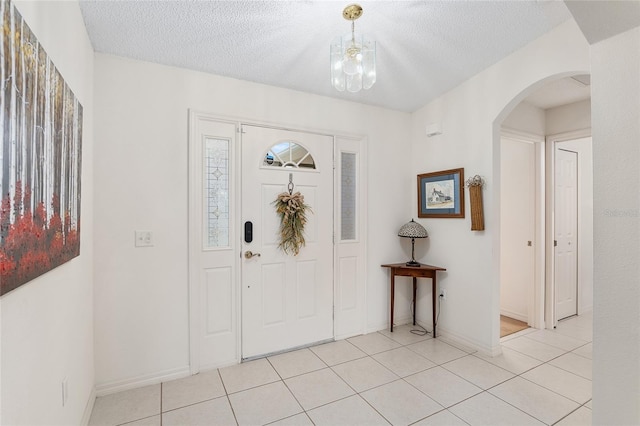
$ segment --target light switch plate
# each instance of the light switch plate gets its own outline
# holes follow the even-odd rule
[[[152,247],[153,245],[153,240],[152,231],[138,230],[136,231],[135,232],[135,247]]]

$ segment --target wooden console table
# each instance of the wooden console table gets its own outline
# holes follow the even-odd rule
[[[390,290],[391,294],[390,301],[390,331],[393,332],[394,306],[395,280],[395,276],[407,276],[413,278],[413,325],[416,325],[416,313],[417,309],[416,302],[417,278],[430,278],[432,281],[432,298],[433,320],[433,338],[436,338],[436,306],[437,294],[436,271],[446,271],[445,268],[423,264],[419,266],[408,266],[404,263],[396,263],[394,264],[385,264],[380,266],[390,268]]]

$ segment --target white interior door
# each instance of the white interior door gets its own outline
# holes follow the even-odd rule
[[[559,320],[577,314],[577,276],[578,222],[577,218],[578,196],[577,170],[578,162],[576,152],[556,148],[555,157],[555,238],[554,263],[555,299],[556,319]]]
[[[242,244],[242,359],[250,358],[333,338],[333,137],[285,130],[243,125],[241,146],[242,170],[242,224],[252,223],[252,239],[245,233]],[[297,256],[284,253],[278,248],[280,220],[273,204],[279,194],[286,191],[291,177],[293,192],[300,191],[311,209],[305,228],[306,245]],[[247,258],[247,252],[253,252],[253,257]]]
[[[501,142],[501,264],[501,279],[500,302],[501,314],[525,322],[529,322],[529,307],[534,296],[534,281],[535,253],[533,246],[535,231],[535,147],[534,143],[507,138],[503,138]]]

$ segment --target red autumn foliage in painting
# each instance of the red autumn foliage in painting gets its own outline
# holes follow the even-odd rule
[[[50,208],[53,213],[47,222],[47,209],[43,203],[39,203],[34,213],[27,209],[23,211],[22,207],[30,205],[31,190],[27,187],[22,193],[20,181],[18,182],[13,202],[6,196],[2,201],[0,215],[0,223],[4,237],[0,249],[0,294],[3,294],[57,266],[62,264],[77,256],[79,251],[78,225],[73,228],[70,216],[66,213],[64,223],[59,213],[59,200],[57,195],[53,196]],[[13,223],[8,222],[12,208],[16,214]]]
[[[1,296],[79,255],[80,209],[83,114],[82,106],[65,80],[11,1],[1,0],[0,5],[0,17],[3,29],[0,33],[0,71],[3,83],[0,87],[0,132],[2,139],[0,150],[0,293]]]

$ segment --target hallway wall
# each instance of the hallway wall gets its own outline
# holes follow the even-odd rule
[[[594,178],[594,269],[593,424],[640,424],[640,405],[638,401],[640,390],[640,281],[640,172],[638,166],[640,160],[640,90],[640,27],[592,45],[592,95]]]
[[[92,394],[94,386],[93,257],[94,236],[93,231],[93,63],[94,57],[77,2],[47,2],[17,1],[16,7],[39,41],[83,107],[82,169],[81,182],[81,239],[79,256],[10,292],[0,297],[0,425],[80,425],[88,404],[93,402]],[[67,381],[68,399],[63,408],[61,391],[63,379]]]
[[[101,393],[187,374],[189,358],[188,269],[188,109],[217,115],[300,129],[368,136],[368,267],[366,332],[386,328],[388,321],[388,275],[380,264],[398,260],[402,245],[396,231],[412,216],[413,176],[399,172],[406,169],[411,157],[409,114],[228,78],[112,56],[96,54],[96,184],[96,272],[95,276],[96,316],[96,383]],[[134,248],[135,229],[151,230],[155,241],[154,247]],[[397,318],[409,318],[409,304],[399,305]],[[408,288],[398,290],[398,298],[407,298]]]
[[[498,148],[500,127],[505,117],[529,94],[550,80],[589,70],[589,46],[574,21],[568,21],[444,95],[413,114],[413,169],[416,174],[465,166],[465,176],[481,175],[487,180],[483,192],[486,231],[470,232],[470,211],[468,205],[466,219],[420,219],[430,233],[430,245],[428,255],[422,261],[447,267],[446,276],[439,283],[447,289],[447,301],[442,303],[439,328],[452,337],[493,353],[499,352],[499,298],[499,260],[500,246],[499,222],[500,153]],[[430,138],[425,137],[424,125],[433,122],[442,123],[443,134]]]

